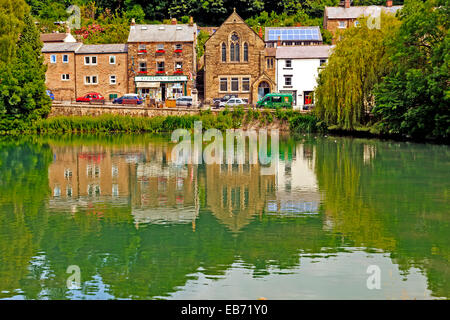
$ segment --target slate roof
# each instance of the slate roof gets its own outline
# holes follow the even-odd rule
[[[193,42],[197,33],[197,27],[195,23],[191,26],[187,24],[165,25],[161,24],[145,25],[139,25],[131,26],[128,38],[128,42]]]
[[[326,45],[311,45],[309,46],[281,46],[276,48],[276,59],[311,59],[315,58],[317,59],[324,58],[328,58],[334,46]]]
[[[81,54],[100,53],[126,53],[128,49],[126,44],[97,44],[95,45],[83,45],[77,50],[77,54]]]
[[[328,19],[356,19],[361,16],[365,16],[370,15],[374,7],[381,8],[382,11],[386,13],[391,13],[395,14],[395,13],[404,6],[394,6],[390,7],[380,6],[352,6],[348,8],[342,7],[325,7],[325,14]]]
[[[67,35],[66,33],[46,33],[44,34],[40,34],[40,40],[43,42],[63,42]]]
[[[82,43],[76,42],[57,42],[53,43],[44,43],[43,47],[41,51],[44,52],[74,52],[78,50],[82,45]]]

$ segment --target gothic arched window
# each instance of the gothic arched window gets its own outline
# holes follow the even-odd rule
[[[222,43],[221,51],[222,61],[222,62],[226,62],[226,47],[225,43]]]
[[[230,61],[239,62],[240,60],[240,49],[239,38],[237,34],[235,33],[234,32],[231,36],[230,41]]]
[[[248,44],[246,43],[244,43],[243,48],[243,60],[246,62],[248,62]]]

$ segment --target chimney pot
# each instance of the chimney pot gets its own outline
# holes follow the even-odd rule
[[[177,19],[176,18],[172,18],[171,23],[172,25],[176,25],[177,23]]]
[[[194,23],[193,18],[191,15],[189,18],[189,26],[193,26]]]
[[[391,0],[387,0],[386,3],[386,7],[392,7],[393,3],[393,1]]]
[[[281,38],[282,37],[278,36],[277,45],[277,47],[281,46]]]
[[[133,17],[131,21],[131,26],[135,26],[136,22],[135,24],[135,20]]]
[[[344,7],[346,8],[350,8],[350,0],[344,0]]]

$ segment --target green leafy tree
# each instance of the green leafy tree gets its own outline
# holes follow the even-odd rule
[[[391,65],[387,58],[384,39],[391,36],[399,24],[398,20],[391,15],[381,14],[381,29],[370,28],[364,19],[361,19],[359,27],[349,28],[342,34],[342,38],[337,44],[325,68],[319,75],[318,85],[315,92],[316,98],[316,115],[329,126],[334,126],[347,130],[352,130],[369,123],[369,113],[372,109],[374,100],[373,93],[374,86],[381,82],[383,76],[387,75]]]
[[[399,13],[402,24],[395,36],[386,40],[390,59],[393,65],[393,69],[376,90],[376,107],[373,112],[382,118],[379,126],[383,132],[426,138],[448,138],[450,134],[450,114],[449,101],[450,97],[449,82],[450,44],[449,25],[450,21],[448,1],[426,1],[410,0],[405,3],[405,8]]]
[[[32,19],[31,15],[28,12],[23,18],[24,26],[17,42],[15,54],[10,63],[1,67],[0,74],[0,109],[6,117],[24,120],[32,120],[47,115],[50,110],[51,101],[45,91],[45,75],[46,67],[43,62],[43,57],[41,54],[42,43],[39,37],[39,33]]]

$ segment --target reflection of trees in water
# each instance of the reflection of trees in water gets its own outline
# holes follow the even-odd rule
[[[428,279],[428,286],[435,296],[449,297],[450,293],[449,211],[448,200],[448,161],[450,153],[446,146],[390,142],[382,142],[375,140],[343,139],[327,138],[317,143],[316,171],[320,189],[326,193],[323,207],[326,217],[332,221],[332,233],[347,245],[381,249],[391,253],[391,257],[405,274],[413,266],[425,271]]]

